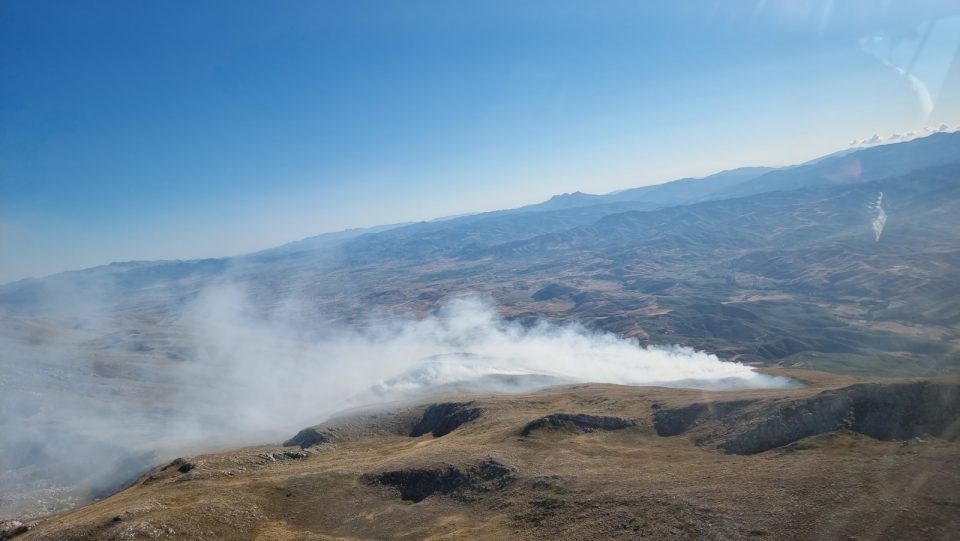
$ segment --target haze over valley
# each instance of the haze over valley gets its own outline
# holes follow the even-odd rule
[[[862,150],[806,165],[718,174],[722,188],[708,189],[715,178],[677,181],[704,188],[684,189],[675,201],[666,195],[672,184],[592,198],[564,196],[521,209],[310,238],[259,253],[228,259],[119,263],[0,286],[4,337],[3,378],[4,434],[3,509],[7,515],[59,510],[122,486],[155,461],[191,452],[283,439],[296,430],[340,410],[444,392],[518,392],[578,381],[711,389],[789,388],[800,384],[794,377],[766,376],[753,368],[771,366],[902,376],[956,374],[960,366],[957,222],[960,187],[960,133],[940,133],[915,141]],[[878,240],[871,225],[879,192],[888,219]],[[853,162],[860,174],[838,178]]]
[[[176,539],[200,540],[463,539],[954,539],[960,532],[960,8],[943,0],[642,4],[598,2],[339,4],[332,2],[217,5],[187,2],[54,4],[43,1],[0,4],[0,541]]]

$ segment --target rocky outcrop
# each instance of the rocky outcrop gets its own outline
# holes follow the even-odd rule
[[[786,445],[803,438],[841,429],[855,431],[880,440],[906,440],[914,437],[933,436],[956,441],[960,435],[960,384],[916,382],[899,384],[860,384],[826,392],[804,399],[760,403],[745,401],[696,404],[683,408],[654,412],[654,422],[657,433],[664,437],[688,433],[699,445],[716,447],[732,454],[754,454]]]
[[[300,451],[277,451],[279,452],[262,453],[258,455],[258,464],[264,464],[280,462],[291,460],[297,460],[304,459],[310,456],[310,452]]]
[[[578,432],[591,432],[597,430],[619,430],[634,426],[636,424],[633,420],[621,417],[563,413],[555,413],[533,420],[526,424],[521,433],[522,436],[529,436],[534,430],[550,428],[571,428]]]
[[[435,437],[441,437],[451,432],[466,423],[477,419],[482,413],[479,408],[470,407],[471,403],[439,403],[428,406],[421,417],[412,428],[409,434],[412,437],[418,437],[430,432]]]
[[[304,449],[321,445],[332,445],[356,441],[368,438],[382,436],[405,436],[410,434],[411,430],[424,416],[424,406],[412,406],[385,408],[381,406],[372,406],[368,408],[358,408],[337,415],[320,424],[305,428],[282,443],[288,447],[295,446]]]
[[[302,448],[306,448],[320,444],[331,443],[332,439],[329,434],[321,431],[314,427],[310,427],[300,431],[293,437],[283,442],[282,446],[298,446]]]
[[[185,473],[189,472],[194,469],[195,465],[181,457],[182,458],[177,458],[161,468],[160,471],[166,471],[172,468],[176,470],[181,473]]]
[[[0,541],[5,541],[27,532],[31,528],[26,524],[17,520],[0,520]]]
[[[727,418],[733,413],[758,402],[757,400],[739,400],[733,401],[706,403],[697,403],[686,407],[668,410],[662,410],[654,412],[655,429],[659,436],[675,436],[686,432],[694,425],[707,419],[719,418],[717,419]]]
[[[513,469],[493,459],[487,459],[480,463],[463,468],[450,465],[438,468],[419,468],[395,470],[364,476],[366,483],[396,487],[399,491],[401,499],[415,502],[419,502],[434,494],[448,495],[465,491],[485,492],[505,488],[515,477]]]

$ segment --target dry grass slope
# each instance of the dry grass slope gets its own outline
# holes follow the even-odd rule
[[[558,387],[526,395],[486,395],[398,407],[389,412],[358,412],[310,429],[325,436],[312,444],[249,448],[182,459],[150,472],[129,488],[100,502],[33,522],[16,540],[159,539],[810,539],[947,539],[960,534],[960,452],[955,423],[945,427],[929,419],[893,419],[913,431],[890,433],[911,438],[884,441],[857,431],[856,400],[849,404],[852,421],[788,441],[782,439],[766,451],[747,455],[726,452],[716,443],[762,424],[786,426],[805,415],[784,414],[784,408],[820,403],[824,397],[841,396],[867,380],[851,376],[783,370],[779,373],[801,377],[808,383],[801,389],[716,392],[589,384]],[[951,390],[936,395],[940,407],[956,411],[960,378],[936,378],[927,385],[904,379],[875,380],[869,397],[894,403],[905,389],[922,385]],[[702,412],[673,436],[658,435],[657,418],[665,413],[693,409]]]

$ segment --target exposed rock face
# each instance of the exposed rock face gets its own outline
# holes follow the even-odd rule
[[[369,483],[398,487],[402,500],[419,502],[434,494],[449,494],[466,489],[477,491],[485,491],[503,489],[515,478],[513,469],[493,459],[488,459],[480,463],[463,469],[451,465],[434,469],[408,469],[388,471],[363,477]]]
[[[441,437],[451,432],[463,424],[477,419],[482,413],[479,408],[469,407],[471,403],[439,403],[428,406],[423,415],[414,426],[409,435],[415,438],[431,432],[434,437]]]
[[[331,443],[332,439],[329,434],[319,431],[316,428],[310,427],[300,431],[293,437],[283,442],[283,446],[298,446],[302,448],[307,448],[318,444]]]
[[[300,451],[283,451],[279,452],[263,453],[259,455],[261,465],[262,464],[280,462],[290,460],[304,459],[310,456],[310,452]]]
[[[451,466],[441,470],[414,469],[385,472],[376,477],[375,481],[381,484],[393,486],[399,488],[401,499],[418,502],[437,492],[444,494],[448,494],[468,483],[467,477],[459,470]]]
[[[168,464],[161,468],[161,471],[165,471],[171,468],[176,468],[177,471],[181,473],[186,473],[192,470],[195,466],[194,464],[189,462],[182,458],[176,458]]]
[[[656,411],[654,415],[656,433],[661,436],[675,436],[683,433],[699,422],[709,418],[725,418],[734,412],[757,402],[756,400],[739,400],[725,402],[699,403],[677,409]]]
[[[0,522],[0,541],[4,541],[12,539],[16,536],[25,533],[29,530],[29,526],[17,520],[4,520]]]
[[[722,402],[706,404],[695,404],[681,409],[656,411],[653,419],[657,433],[663,437],[689,433],[699,445],[714,446],[733,454],[752,454],[783,446],[806,437],[841,429],[848,429],[882,440],[901,440],[930,435],[955,440],[960,436],[960,385],[928,382],[901,384],[861,384],[822,393],[806,399],[757,404],[753,401]]]
[[[555,413],[531,421],[522,429],[521,436],[529,436],[534,430],[546,428],[555,428],[572,427],[578,431],[585,432],[591,432],[595,430],[615,430],[624,429],[635,425],[635,421],[622,417],[589,415],[584,414]]]

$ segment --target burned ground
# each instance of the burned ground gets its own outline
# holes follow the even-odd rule
[[[544,429],[561,429],[568,428],[578,432],[591,432],[597,430],[621,430],[635,425],[634,421],[621,417],[563,413],[554,413],[534,420],[525,425],[521,433],[522,436],[527,436],[537,430]]]

